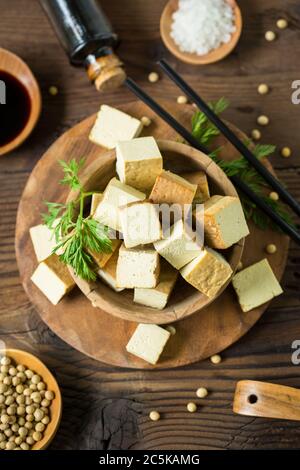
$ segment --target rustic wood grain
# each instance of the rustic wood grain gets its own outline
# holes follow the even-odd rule
[[[234,396],[233,408],[233,412],[243,415],[255,417],[274,418],[300,421],[300,390],[290,387],[264,382],[248,380],[243,380],[238,382],[236,388]]]
[[[31,66],[41,85],[43,97],[43,112],[37,128],[29,140],[17,152],[0,158],[0,193],[1,215],[0,252],[0,337],[8,346],[23,348],[39,356],[55,373],[62,390],[64,403],[63,418],[59,431],[52,445],[53,449],[87,448],[91,444],[86,439],[86,420],[98,410],[101,420],[87,425],[97,442],[92,444],[99,448],[186,449],[245,449],[300,448],[300,432],[298,423],[237,416],[232,413],[232,402],[236,381],[243,379],[263,380],[300,388],[299,368],[291,363],[291,341],[300,338],[299,306],[300,248],[292,242],[283,284],[286,293],[276,300],[253,329],[243,338],[224,353],[224,361],[217,367],[206,361],[176,370],[154,371],[128,371],[102,365],[73,350],[51,332],[41,320],[30,303],[20,283],[14,252],[14,234],[17,205],[29,173],[39,158],[62,132],[97,110],[103,99],[87,84],[84,70],[71,68],[36,0],[0,0],[1,21],[0,38],[1,46],[19,54]],[[299,122],[300,107],[291,104],[291,82],[299,78],[300,7],[296,0],[242,0],[240,4],[244,21],[243,33],[236,49],[225,61],[199,69],[178,62],[167,53],[159,38],[159,19],[166,0],[128,0],[121,12],[119,0],[102,0],[102,4],[123,40],[119,53],[127,65],[127,72],[156,97],[174,99],[180,92],[164,77],[156,86],[147,82],[147,72],[156,69],[155,60],[165,56],[208,101],[225,95],[232,103],[225,117],[248,133],[256,126],[256,117],[263,112],[270,117],[271,123],[263,132],[263,141],[281,147],[288,144],[293,150],[292,159],[282,159],[277,152],[272,161],[280,178],[299,200],[300,155],[297,151],[300,145]],[[203,385],[211,391],[197,413],[187,415],[185,404],[195,398],[195,390]],[[276,19],[282,16],[289,20],[290,28],[279,32],[275,43],[266,43],[263,32],[275,28]],[[129,102],[133,99],[129,92],[121,90],[105,97],[105,101],[112,104]],[[269,95],[262,97],[257,94],[257,84],[267,82],[273,89]],[[153,424],[146,415],[152,409],[158,409],[162,415],[161,421]],[[47,91],[50,85],[57,85],[60,93],[54,98]]]

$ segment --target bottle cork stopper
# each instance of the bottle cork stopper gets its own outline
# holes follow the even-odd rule
[[[122,85],[126,78],[126,74],[123,68],[123,65],[119,58],[114,54],[109,54],[97,58],[88,68],[87,73],[91,81],[93,81],[97,90],[102,92],[105,91],[110,91],[117,88]]]
[[[114,68],[109,70],[103,70],[94,81],[95,86],[98,91],[105,92],[111,91],[121,86],[126,78],[126,74],[123,68],[119,67]]]

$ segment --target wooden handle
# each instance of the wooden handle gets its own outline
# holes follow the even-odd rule
[[[244,380],[238,382],[236,387],[233,406],[233,411],[238,414],[251,416],[255,416],[271,418],[286,419],[300,421],[300,390],[291,387],[256,381]]]

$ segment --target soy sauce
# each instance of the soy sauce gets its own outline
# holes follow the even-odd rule
[[[6,97],[5,104],[0,104],[0,147],[9,143],[15,139],[24,129],[29,119],[31,108],[31,101],[27,90],[21,82],[9,73],[0,70],[0,81],[4,82],[6,91]]]
[[[40,0],[40,1],[48,16],[57,34],[73,65],[80,65],[84,63],[88,55],[107,47],[115,47],[118,42],[118,36],[114,33],[110,23],[103,11],[98,1],[94,0]]]

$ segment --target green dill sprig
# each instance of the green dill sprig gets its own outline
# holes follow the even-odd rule
[[[84,215],[85,199],[92,194],[85,192],[79,177],[79,173],[85,163],[84,158],[77,162],[73,158],[70,162],[58,161],[64,172],[64,177],[60,180],[60,184],[69,186],[72,191],[78,191],[79,195],[76,200],[64,204],[49,202],[45,202],[48,212],[42,215],[43,221],[52,232],[56,242],[53,252],[59,254],[60,259],[63,263],[72,267],[75,273],[83,279],[90,281],[96,280],[95,265],[91,253],[108,253],[112,251],[112,243],[109,237],[109,231],[108,227],[104,226],[90,216],[86,217]]]
[[[219,155],[221,149],[217,148],[209,154],[210,158],[225,172],[228,177],[237,176],[275,212],[284,220],[295,228],[291,214],[286,210],[281,201],[276,201],[267,196],[266,193],[268,186],[265,181],[261,176],[248,162],[243,156],[231,161],[226,161],[220,158]],[[197,111],[192,118],[192,133],[202,145],[208,145],[212,144],[214,138],[220,134],[219,130],[208,119],[201,111]],[[253,221],[259,228],[264,229],[271,227],[276,230],[280,230],[248,197],[241,193],[240,196],[246,218]],[[272,145],[263,145],[259,144],[250,148],[252,152],[259,160],[266,158],[275,152],[276,147]],[[226,99],[222,98],[215,103],[211,103],[210,106],[216,114],[220,114],[228,107],[229,103]],[[245,144],[249,146],[253,144],[249,139]]]

